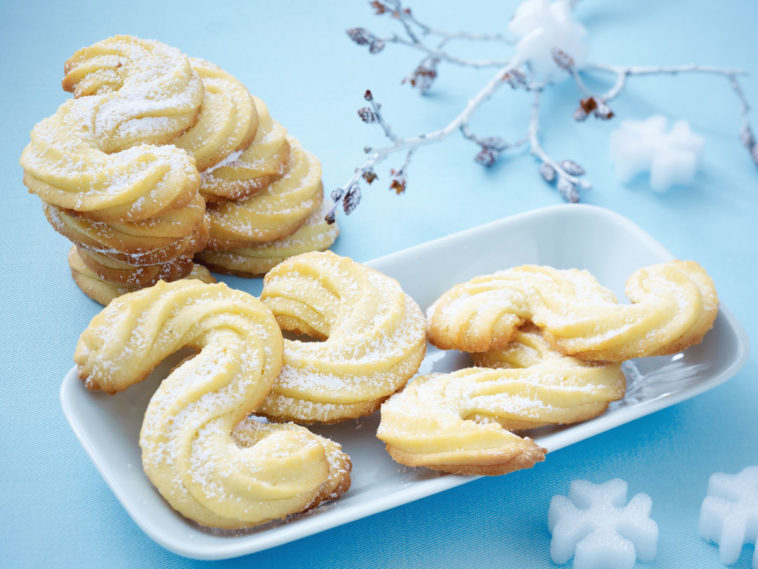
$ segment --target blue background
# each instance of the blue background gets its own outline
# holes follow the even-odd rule
[[[630,493],[649,493],[660,534],[657,559],[643,567],[720,567],[717,548],[697,536],[697,517],[711,472],[735,472],[758,462],[756,356],[731,381],[705,394],[560,451],[534,469],[479,481],[270,550],[227,562],[197,562],[178,557],[152,542],[127,516],[79,444],[61,412],[58,396],[61,380],[71,366],[76,339],[100,307],[81,294],[69,276],[65,256],[70,244],[46,223],[37,198],[25,192],[18,160],[33,124],[52,113],[67,96],[60,90],[63,62],[78,48],[119,32],[157,39],[224,67],[267,103],[273,116],[322,160],[327,191],[344,183],[364,158],[362,147],[383,142],[378,127],[362,124],[355,114],[366,88],[372,89],[398,134],[412,135],[442,127],[489,78],[490,73],[442,65],[436,87],[424,98],[399,82],[420,60],[420,54],[392,44],[375,57],[347,40],[344,30],[358,25],[385,32],[394,29],[391,19],[376,17],[366,2],[202,2],[133,0],[118,7],[87,1],[43,2],[4,0],[0,6],[0,110],[4,131],[0,167],[6,201],[0,213],[3,260],[0,357],[4,372],[0,389],[0,561],[7,567],[346,567],[551,567],[546,513],[551,496],[568,492],[569,481],[581,477],[598,483],[617,476],[628,481]],[[736,98],[723,78],[703,76],[633,78],[613,107],[619,118],[643,118],[656,113],[687,120],[707,140],[702,170],[692,185],[655,195],[641,178],[624,188],[614,178],[607,141],[618,121],[575,123],[571,117],[580,95],[569,80],[544,95],[542,141],[549,154],[583,163],[594,186],[582,200],[614,210],[641,226],[678,257],[699,260],[714,278],[720,295],[754,339],[758,330],[756,247],[758,170],[737,138],[740,125]],[[456,134],[443,143],[419,150],[410,166],[408,191],[401,197],[387,190],[389,167],[400,167],[401,154],[387,162],[355,213],[340,218],[342,234],[333,250],[362,261],[505,216],[561,202],[557,194],[537,177],[537,162],[526,153],[516,153],[487,170],[472,161],[477,148]],[[619,3],[585,0],[575,12],[587,29],[591,61],[623,64],[709,64],[748,70],[742,86],[751,102],[758,105],[758,62],[755,39],[758,3],[745,0]],[[461,3],[420,1],[410,4],[420,18],[442,29],[503,32],[516,3],[474,0]],[[471,126],[481,134],[520,138],[528,122],[529,96],[503,88],[476,116]],[[460,45],[463,53],[508,56],[508,47]],[[748,546],[734,567],[749,568],[754,547]],[[230,278],[235,285],[254,291],[255,283]]]

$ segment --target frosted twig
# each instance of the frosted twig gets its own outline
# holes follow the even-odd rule
[[[602,100],[607,102],[617,97],[625,87],[627,78],[631,76],[654,75],[693,73],[715,74],[724,76],[728,78],[734,78],[745,73],[742,70],[692,64],[673,66],[621,66],[595,63],[585,65],[584,70],[595,70],[614,73],[617,76],[616,81],[609,91],[599,97]]]
[[[500,137],[495,136],[481,137],[475,134],[469,127],[468,122],[464,122],[460,128],[461,133],[463,137],[479,145],[481,149],[475,157],[475,161],[484,166],[491,166],[499,159],[503,152],[520,148],[529,143],[529,136],[527,135],[513,142],[506,141]]]
[[[432,47],[420,41],[408,40],[397,35],[381,38],[384,43],[395,43],[416,49],[425,52],[428,57],[441,60],[458,65],[475,68],[500,67],[506,64],[510,60],[494,59],[486,59],[478,60],[468,59],[456,56],[438,47]]]
[[[454,40],[491,41],[514,45],[514,40],[503,34],[484,34],[464,32],[450,32],[435,28],[421,21],[399,0],[372,0],[371,4],[377,15],[390,14],[400,23],[403,32],[381,38],[364,28],[351,28],[347,33],[356,44],[368,46],[369,52],[376,55],[390,42],[424,52],[424,56],[415,69],[403,79],[424,94],[431,88],[438,74],[438,66],[443,62],[479,69],[497,66],[497,71],[475,96],[469,100],[461,112],[440,129],[406,138],[397,135],[383,116],[380,105],[367,90],[366,98],[372,106],[360,109],[359,114],[365,122],[378,124],[391,144],[382,147],[365,149],[368,157],[345,184],[331,193],[336,204],[326,219],[333,221],[335,212],[340,203],[346,212],[352,211],[359,200],[361,178],[370,185],[377,177],[374,168],[398,152],[406,152],[405,160],[399,169],[390,171],[391,179],[390,188],[400,193],[406,190],[407,172],[412,156],[421,147],[440,142],[456,131],[481,148],[474,160],[485,166],[493,165],[506,150],[527,148],[539,162],[539,172],[546,183],[553,184],[564,199],[571,202],[579,201],[579,190],[589,189],[592,185],[583,177],[584,169],[572,160],[555,160],[546,153],[540,142],[540,109],[542,92],[553,83],[538,83],[529,61],[523,61],[517,49],[517,56],[509,59],[470,59],[451,53],[447,46]],[[621,94],[630,76],[698,73],[723,76],[728,80],[739,101],[742,124],[740,138],[758,165],[758,144],[748,121],[750,107],[739,82],[741,70],[694,64],[671,66],[626,66],[592,63],[578,67],[571,56],[558,46],[552,48],[552,56],[556,65],[570,74],[583,98],[574,115],[575,120],[584,120],[590,115],[602,119],[610,119],[615,115],[607,104]],[[472,116],[504,83],[515,89],[521,89],[533,93],[528,133],[511,143],[498,136],[483,137],[474,133],[468,125]],[[615,82],[605,93],[595,94],[586,85],[582,76],[595,72],[615,74]],[[579,0],[569,0],[572,10]]]
[[[368,45],[371,53],[377,53],[383,49],[387,43],[394,43],[422,51],[426,54],[425,60],[445,61],[454,64],[473,68],[502,67],[510,62],[506,59],[488,59],[476,60],[459,57],[442,48],[451,40],[490,41],[501,42],[512,44],[514,40],[502,34],[494,34],[461,32],[450,32],[435,28],[418,20],[409,8],[404,8],[399,0],[375,0],[370,3],[378,15],[390,13],[402,26],[406,37],[396,34],[384,37],[377,36],[364,28],[351,28],[347,32],[351,39],[360,45]],[[425,42],[422,38],[434,37],[439,39],[438,44],[434,47]]]
[[[393,174],[393,182],[397,179],[397,174],[402,173],[402,188],[398,188],[399,180],[397,184],[394,183],[390,187],[400,194],[405,188],[405,173],[412,154],[420,147],[440,142],[469,122],[476,110],[501,86],[507,83],[503,78],[516,68],[512,63],[498,70],[487,83],[467,104],[462,112],[441,129],[411,137],[405,138],[394,136],[390,138],[392,145],[376,148],[368,147],[364,149],[369,156],[365,162],[356,169],[352,177],[340,188],[334,192],[332,196],[336,203],[331,212],[327,216],[327,221],[333,221],[336,208],[339,204],[339,200],[368,173],[375,179],[374,168],[395,153],[404,150],[408,151],[405,162],[402,167]],[[386,134],[388,129],[392,132],[381,112],[381,105],[376,105],[372,111],[378,115],[372,120],[363,122],[373,122],[382,124]],[[373,95],[367,92],[370,97],[374,99]]]
[[[370,123],[375,122],[382,128],[386,137],[393,142],[397,142],[398,138],[384,118],[381,112],[381,104],[376,101],[375,100],[370,90],[367,90],[364,94],[364,99],[370,102],[372,109],[364,108],[359,109],[358,114],[364,122]]]
[[[604,105],[607,109],[607,102],[617,98],[625,87],[628,78],[634,76],[694,74],[703,74],[720,76],[725,78],[738,99],[741,123],[740,138],[744,146],[748,149],[754,162],[758,165],[758,145],[749,122],[749,116],[750,106],[739,81],[739,76],[746,74],[743,70],[695,64],[689,64],[673,66],[622,66],[596,63],[586,65],[584,70],[612,73],[616,75],[616,80],[610,89],[602,95],[593,95],[586,89],[577,72],[572,73],[580,90],[587,97],[582,101],[575,117],[583,119],[582,112],[584,107],[588,104]]]
[[[592,185],[581,177],[585,171],[573,161],[565,160],[559,163],[552,159],[544,150],[539,141],[539,116],[542,88],[535,88],[529,125],[529,132],[530,152],[540,160],[540,174],[547,183],[556,183],[556,188],[565,200],[574,203],[579,201],[579,196],[577,188],[589,189]]]
[[[473,33],[464,31],[454,32],[450,32],[435,28],[418,20],[410,9],[402,9],[399,2],[389,2],[387,3],[392,3],[397,11],[398,17],[411,23],[419,28],[424,35],[439,36],[445,44],[449,41],[458,39],[474,41],[486,41],[501,42],[509,44],[514,44],[516,40],[514,38],[498,33]]]

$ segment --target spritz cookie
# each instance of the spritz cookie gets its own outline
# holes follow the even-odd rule
[[[386,443],[387,450],[394,460],[403,464],[462,474],[498,475],[529,467],[544,459],[545,451],[530,438],[513,433],[547,425],[569,424],[587,420],[605,412],[610,402],[624,397],[625,379],[619,364],[602,364],[588,363],[561,354],[550,347],[536,329],[518,332],[507,348],[481,356],[477,362],[498,366],[497,368],[471,367],[445,374],[434,374],[416,377],[406,387],[383,404],[377,437]]]
[[[79,288],[90,298],[100,304],[105,305],[118,296],[144,288],[147,284],[130,282],[130,278],[122,274],[117,278],[107,278],[112,275],[103,276],[102,271],[98,271],[89,266],[93,264],[91,257],[84,261],[88,256],[88,252],[84,252],[74,246],[69,250],[68,261],[72,277]],[[164,276],[170,277],[174,280],[181,278],[194,279],[207,283],[215,283],[216,281],[207,268],[183,258],[167,263],[156,266],[159,273],[153,276],[150,280]],[[142,269],[152,269],[148,267],[134,268],[131,274],[138,279],[142,276]],[[172,271],[171,275],[164,275],[168,271]],[[189,271],[186,265],[189,261]]]
[[[211,220],[210,237],[208,248],[212,250],[224,250],[244,248],[254,244],[276,240],[290,235],[303,225],[313,212],[319,209],[323,200],[323,188],[321,180],[321,165],[317,158],[293,138],[288,137],[290,152],[284,175],[250,198],[234,201],[227,200],[220,202],[208,204],[208,213]]]
[[[329,223],[324,219],[332,204],[325,201],[321,209],[314,212],[298,230],[284,238],[243,248],[224,251],[203,250],[195,258],[213,271],[247,277],[261,276],[289,257],[312,251],[323,251],[331,247],[338,236],[339,230],[336,222]]]
[[[703,268],[694,261],[672,261],[638,269],[627,280],[626,293],[632,304],[619,304],[610,290],[602,286],[588,272],[574,269],[560,270],[544,266],[527,265],[472,279],[445,292],[428,310],[428,330],[430,342],[441,348],[477,352],[504,347],[523,323],[530,321],[540,328],[550,344],[563,353],[589,360],[623,361],[631,358],[675,353],[699,342],[712,326],[718,311],[718,298],[712,281]]]
[[[388,397],[402,387],[416,372],[425,354],[426,346],[423,315],[417,304],[401,288],[397,281],[350,259],[330,252],[311,252],[290,258],[266,273],[261,299],[272,311],[283,330],[318,340],[284,339],[284,368],[260,410],[269,417],[280,420],[335,422],[370,414]]]
[[[270,310],[254,297],[221,284],[209,285],[192,279],[159,284],[116,298],[94,318],[77,343],[75,357],[79,375],[89,389],[116,393],[144,379],[165,357],[187,346],[199,351],[182,362],[163,380],[148,404],[139,438],[144,472],[167,502],[184,516],[204,526],[232,529],[252,526],[308,509],[323,500],[335,498],[349,487],[350,462],[336,444],[297,426],[268,424],[248,417],[266,396],[282,365],[282,335]]]

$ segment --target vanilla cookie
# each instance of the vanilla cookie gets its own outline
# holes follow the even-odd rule
[[[284,340],[284,368],[260,409],[262,413],[277,420],[335,422],[372,413],[389,396],[402,387],[417,370],[425,354],[424,317],[418,306],[401,288],[397,281],[352,260],[329,252],[313,252],[292,257],[272,269],[265,277],[261,300],[270,307],[282,329],[322,341]]]
[[[479,367],[467,368],[446,374],[434,374],[416,377],[406,387],[383,404],[377,437],[386,443],[387,450],[394,460],[402,464],[461,474],[497,475],[529,467],[544,459],[545,451],[530,438],[518,436],[512,432],[548,425],[577,423],[603,413],[610,402],[624,397],[625,380],[619,364],[590,364],[561,354],[550,348],[536,330],[518,332],[508,349],[480,358],[489,363],[496,363],[502,367],[495,369]]]
[[[312,251],[324,251],[332,245],[340,232],[336,222],[329,223],[324,219],[332,204],[325,202],[320,210],[313,213],[295,233],[281,239],[249,247],[224,251],[203,250],[196,255],[196,260],[216,272],[231,274],[246,277],[262,276],[272,268],[289,257]]]
[[[192,263],[190,259],[184,258],[178,258],[171,262],[155,266],[150,266],[132,269],[131,273],[121,274],[115,278],[110,274],[102,275],[104,271],[91,268],[94,264],[93,257],[86,251],[82,253],[75,245],[69,250],[68,261],[72,277],[76,284],[89,298],[103,305],[107,305],[113,299],[124,294],[138,290],[149,284],[141,282],[144,277],[143,270],[155,269],[158,274],[150,272],[150,283],[154,283],[160,280],[175,280],[181,278],[194,279],[207,283],[213,283],[217,281],[204,266]],[[135,280],[139,282],[129,282]]]
[[[181,149],[171,146],[137,145],[118,152],[106,153],[100,149],[101,141],[97,139],[92,128],[97,102],[95,96],[65,101],[54,115],[37,123],[31,133],[31,140],[23,152],[20,161],[24,171],[24,185],[44,201],[58,207],[84,213],[92,220],[104,222],[134,222],[154,217],[179,208],[192,201],[198,193],[200,177],[191,156]]]
[[[323,189],[321,181],[321,165],[317,158],[305,149],[293,138],[289,137],[290,154],[285,173],[282,177],[269,185],[261,192],[249,198],[237,201],[226,201],[208,204],[207,210],[211,220],[210,239],[207,248],[213,250],[226,250],[244,248],[259,243],[281,239],[293,233],[302,226],[311,214],[320,208],[323,198]]]
[[[702,267],[694,261],[670,261],[637,270],[627,281],[626,293],[632,304],[618,304],[611,291],[601,286],[589,272],[574,269],[560,270],[542,266],[527,265],[472,279],[445,292],[428,311],[428,339],[439,348],[479,352],[505,346],[524,322],[530,321],[537,325],[551,344],[564,353],[588,360],[622,361],[630,358],[676,353],[699,341],[712,326],[718,311],[718,298],[712,281]]]
[[[196,123],[203,104],[204,90],[201,78],[192,68],[190,61],[180,50],[159,42],[126,35],[117,35],[80,49],[64,64],[65,76],[62,82],[63,89],[73,93],[76,99],[86,99],[97,102],[92,115],[93,124],[88,126],[103,152],[110,153],[141,144],[159,145],[169,143]]]
[[[191,256],[180,256],[166,263],[136,267],[113,259],[106,255],[89,251],[82,247],[74,246],[76,253],[84,264],[96,274],[100,279],[114,283],[128,285],[134,287],[142,287],[154,285],[160,280],[171,281],[183,278],[189,274],[193,267],[193,261]]]
[[[547,425],[570,424],[587,420],[604,413],[611,402],[621,399],[625,395],[626,383],[620,363],[590,362],[564,355],[550,346],[536,327],[529,324],[517,332],[512,342],[502,349],[470,354],[474,362],[478,367],[504,370],[498,380],[508,384],[503,391],[513,395],[511,402],[515,407],[509,410],[505,404],[493,416],[482,409],[470,415],[478,420],[494,420],[510,431],[519,431]]]
[[[283,176],[286,170],[290,152],[286,129],[271,118],[266,104],[260,99],[253,96],[258,119],[258,125],[254,140],[245,148],[231,153],[219,163],[201,172],[200,192],[208,202],[217,202],[225,200],[241,200],[255,195]]]
[[[209,285],[192,279],[159,284],[115,299],[95,317],[79,339],[75,355],[79,375],[88,389],[116,393],[145,378],[167,356],[187,346],[198,350],[197,354],[183,361],[164,379],[148,404],[139,439],[145,473],[166,501],[178,512],[201,525],[228,529],[248,527],[308,509],[321,501],[339,496],[349,485],[350,461],[335,444],[298,426],[261,423],[249,417],[265,397],[282,367],[282,335],[269,309],[252,296],[221,284]]]
[[[193,158],[185,151],[172,145],[155,146],[173,140],[196,122],[203,98],[203,83],[192,69],[188,58],[175,49],[160,43],[124,36],[117,36],[80,50],[67,62],[63,88],[73,91],[76,98],[63,103],[55,114],[35,125],[20,161],[24,171],[24,182],[30,191],[52,205],[84,214],[94,221],[109,222],[133,222],[148,219],[179,208],[193,200],[198,192],[200,177]]]
[[[104,254],[115,260],[135,266],[151,265],[168,262],[180,256],[191,256],[205,247],[209,237],[210,221],[205,215],[205,204],[201,196],[196,195],[192,202],[181,208],[150,219],[133,222],[112,222],[108,223],[95,221],[77,212],[60,208],[50,204],[43,203],[43,210],[49,222],[54,229],[76,244],[93,252]]]
[[[258,116],[255,103],[249,92],[237,79],[214,64],[197,58],[190,58],[191,67],[202,81],[204,89],[204,98],[196,123],[170,143],[187,151],[195,160],[197,168],[201,172],[218,164],[232,153],[241,151],[249,146],[255,138],[258,126]]]

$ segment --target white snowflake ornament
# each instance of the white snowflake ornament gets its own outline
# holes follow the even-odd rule
[[[720,560],[725,564],[731,564],[737,561],[744,544],[749,543],[757,545],[758,533],[758,466],[749,466],[736,475],[721,473],[715,473],[709,478],[708,493],[702,504],[699,521],[699,532],[705,539],[719,544]],[[758,569],[758,546],[753,553],[752,565],[753,569]]]
[[[627,483],[619,478],[597,485],[585,480],[571,481],[568,497],[557,495],[552,498],[548,515],[548,527],[552,535],[550,554],[556,564],[565,564],[574,556],[573,569],[631,569],[638,557],[641,561],[651,561],[656,555],[658,535],[658,526],[650,517],[652,502],[648,494],[637,494],[626,505],[627,493]]]
[[[576,67],[580,67],[589,50],[584,41],[586,30],[573,16],[569,0],[560,0],[552,3],[547,0],[525,0],[517,8],[508,26],[509,31],[519,39],[516,45],[516,60],[520,63],[529,63],[533,72],[541,79],[547,81],[554,81],[569,76],[554,60],[554,50],[561,50],[572,59]]]
[[[610,134],[610,152],[617,176],[622,183],[626,183],[642,172],[650,171],[650,186],[653,190],[661,192],[676,184],[687,184],[692,181],[697,170],[704,146],[704,139],[693,133],[688,123],[684,121],[677,121],[667,132],[667,118],[657,115],[641,121],[627,120],[621,122],[619,127]]]

